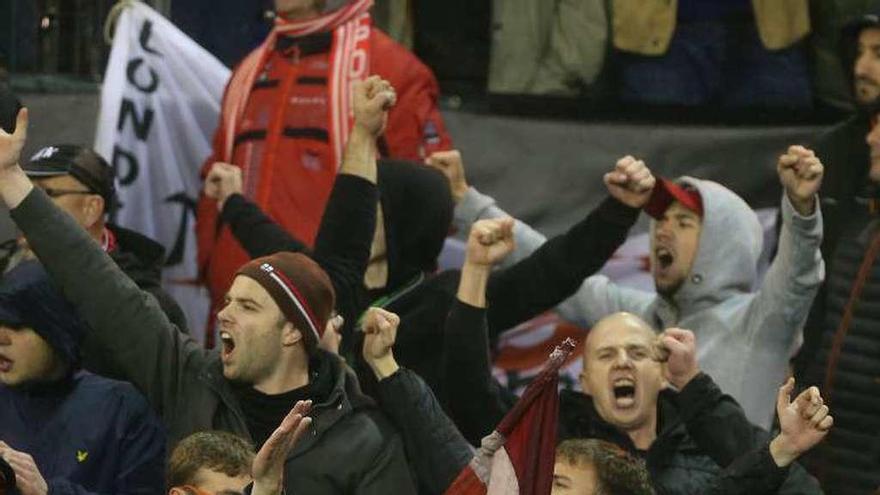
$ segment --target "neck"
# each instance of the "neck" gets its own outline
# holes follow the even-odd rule
[[[300,346],[290,351],[293,355],[286,359],[282,360],[269,377],[254,384],[253,388],[261,393],[269,395],[275,395],[287,392],[304,386],[309,383],[309,370],[308,357],[305,352]]]
[[[101,244],[103,240],[104,230],[105,225],[101,222],[97,222],[97,223],[87,229],[87,231],[91,237],[95,240],[100,244]]]
[[[656,426],[657,424],[656,415],[653,415],[646,423],[636,429],[627,431],[627,434],[637,449],[643,451],[648,450],[656,439]]]

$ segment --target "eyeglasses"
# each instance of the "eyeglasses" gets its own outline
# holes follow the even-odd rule
[[[85,190],[61,189],[45,187],[42,187],[43,191],[51,198],[56,198],[61,197],[67,195],[89,195],[98,194],[91,191]]]

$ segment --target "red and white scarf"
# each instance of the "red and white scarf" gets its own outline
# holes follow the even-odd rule
[[[284,35],[298,37],[333,30],[333,41],[330,58],[329,88],[330,92],[329,121],[328,127],[333,155],[333,162],[338,168],[353,122],[353,113],[350,105],[352,84],[369,76],[369,65],[371,21],[368,11],[374,0],[353,0],[344,7],[316,18],[300,21],[290,21],[277,16],[274,27],[264,42],[246,58],[234,72],[228,86],[222,110],[222,123],[225,130],[221,161],[231,162],[235,137],[244,114],[251,89],[272,51],[279,36]],[[255,200],[260,204],[265,204],[268,200],[270,181],[261,181]],[[273,157],[270,144],[260,170],[271,170]],[[284,109],[284,105],[279,105],[273,122],[279,122]]]

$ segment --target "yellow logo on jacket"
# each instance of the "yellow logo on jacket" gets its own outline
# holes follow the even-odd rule
[[[87,451],[79,450],[77,450],[76,455],[77,460],[80,464],[81,463],[85,462],[89,455]]]

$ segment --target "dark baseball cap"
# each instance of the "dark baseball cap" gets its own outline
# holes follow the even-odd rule
[[[113,168],[99,155],[89,148],[67,144],[58,144],[44,147],[35,153],[24,167],[26,174],[32,178],[44,178],[65,175],[70,175],[83,184],[90,191],[103,197],[105,202],[105,210],[109,211],[114,203],[115,199],[115,180]]]

